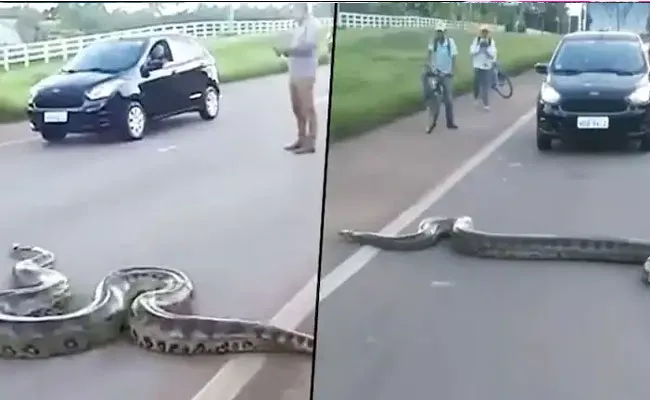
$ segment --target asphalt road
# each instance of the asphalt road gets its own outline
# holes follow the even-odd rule
[[[443,243],[438,248],[416,253],[381,253],[320,305],[314,400],[384,400],[405,399],[484,400],[607,400],[611,399],[642,400],[650,397],[646,374],[650,367],[650,315],[647,311],[650,293],[640,282],[640,268],[583,263],[477,260],[456,255]],[[631,152],[587,152],[566,150],[540,155],[535,148],[533,123],[529,123],[422,215],[472,216],[478,229],[509,233],[603,234],[650,238],[650,226],[643,212],[647,206],[645,183],[650,179],[649,156]],[[435,164],[429,160],[420,161],[420,166],[432,168]],[[513,114],[505,113],[491,118],[513,119]],[[496,135],[486,123],[486,135]]]
[[[194,115],[171,119],[139,143],[105,144],[88,137],[71,138],[62,145],[44,145],[39,139],[31,140],[26,123],[1,126],[0,179],[5,187],[0,198],[0,242],[9,248],[11,242],[39,245],[57,253],[58,267],[68,275],[76,291],[88,300],[95,286],[108,271],[131,264],[160,264],[184,269],[196,282],[196,312],[207,315],[268,320],[316,271],[318,257],[329,68],[321,68],[315,92],[322,133],[317,154],[297,157],[283,151],[282,146],[294,139],[295,130],[289,105],[286,75],[225,85],[220,118],[207,124]],[[110,400],[121,397],[145,400],[190,399],[229,357],[184,358],[152,354],[126,343],[121,343],[76,356],[29,362],[0,360],[0,393],[7,398],[30,400],[53,395],[57,398]],[[292,362],[305,363],[302,356]]]

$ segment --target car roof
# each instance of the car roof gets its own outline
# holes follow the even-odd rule
[[[566,41],[598,40],[613,40],[634,41],[638,41],[640,38],[638,34],[632,32],[620,31],[581,31],[572,33],[566,35],[563,40]]]
[[[173,33],[166,34],[156,33],[150,34],[144,34],[134,35],[116,38],[111,38],[103,39],[102,42],[107,42],[130,41],[141,41],[147,43],[152,43],[156,42],[160,40],[177,38],[182,39],[188,39],[195,40],[191,36]]]

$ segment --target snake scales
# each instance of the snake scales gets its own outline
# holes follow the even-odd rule
[[[348,241],[363,245],[367,245],[386,250],[407,251],[423,250],[434,246],[443,238],[449,239],[451,247],[457,253],[469,256],[485,258],[528,260],[565,260],[603,262],[643,265],[644,282],[650,283],[650,241],[611,237],[574,237],[554,235],[528,234],[499,234],[476,230],[470,217],[465,216],[457,218],[443,217],[427,218],[421,221],[416,232],[400,235],[383,235],[379,233],[343,230],[338,233]]]
[[[193,296],[193,283],[183,272],[171,268],[147,266],[128,267],[111,272],[97,284],[92,302],[76,311],[69,310],[72,293],[67,277],[54,268],[55,257],[53,253],[38,247],[14,245],[10,256],[17,261],[12,270],[13,288],[0,291],[0,358],[45,358],[82,352],[110,342],[127,332],[138,346],[148,350],[164,353],[189,355],[252,352],[273,352],[312,353],[314,344],[313,336],[252,321],[206,317],[190,314],[190,302]]]

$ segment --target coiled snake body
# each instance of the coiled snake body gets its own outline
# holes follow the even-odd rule
[[[183,272],[166,267],[139,266],[120,269],[110,273],[97,285],[93,299],[87,306],[75,311],[67,310],[72,294],[67,277],[54,268],[55,254],[41,248],[28,246],[14,245],[10,255],[17,260],[12,272],[15,288],[0,291],[0,358],[44,358],[86,351],[114,340],[127,331],[138,346],[156,352],[187,355],[250,352],[292,352],[312,354],[314,342],[313,336],[252,321],[205,317],[189,314],[193,290],[192,282]]]
[[[421,221],[416,232],[402,235],[382,235],[378,233],[347,230],[340,231],[339,234],[348,241],[363,245],[367,245],[386,250],[405,251],[423,250],[435,246],[442,238],[448,238],[454,251],[463,255],[484,258],[531,260],[565,260],[603,262],[643,265],[644,282],[650,283],[650,241],[610,237],[576,237],[534,234],[499,234],[476,230],[470,217],[465,216],[457,218],[439,217],[427,218]]]

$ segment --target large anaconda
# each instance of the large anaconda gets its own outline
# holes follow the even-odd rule
[[[128,332],[139,347],[158,352],[189,355],[252,352],[277,352],[312,353],[314,344],[313,336],[252,321],[206,317],[189,314],[194,285],[187,275],[176,269],[154,266],[138,266],[119,269],[110,273],[97,285],[92,301],[83,308],[73,311],[68,309],[72,293],[66,276],[54,268],[55,254],[41,248],[14,244],[11,255],[17,261],[12,270],[15,288],[0,291],[0,358],[44,358],[82,352],[115,340],[124,332]]]
[[[414,251],[423,250],[434,246],[443,238],[449,239],[451,247],[455,252],[468,256],[486,258],[529,260],[565,260],[603,262],[643,265],[645,283],[650,281],[650,241],[643,240],[612,237],[577,237],[535,234],[500,234],[476,230],[470,217],[464,216],[455,218],[449,217],[431,217],[421,221],[416,232],[400,235],[383,235],[378,233],[349,230],[343,230],[338,233],[348,241],[363,245],[371,246],[386,250],[405,251]]]

